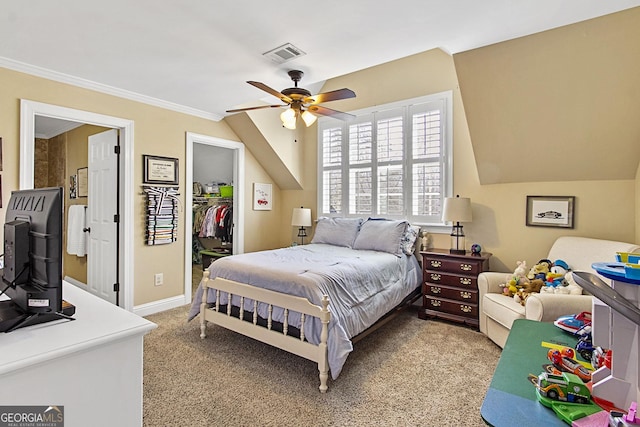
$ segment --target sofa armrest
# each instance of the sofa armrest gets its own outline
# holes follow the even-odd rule
[[[531,295],[526,299],[525,312],[525,316],[527,319],[545,322],[552,322],[561,316],[571,314],[577,314],[584,311],[591,312],[592,308],[592,297],[589,295],[576,295],[556,294],[536,293]]]
[[[490,272],[483,272],[478,275],[477,282],[480,300],[484,294],[491,293],[502,293],[502,287],[505,283],[508,273]]]

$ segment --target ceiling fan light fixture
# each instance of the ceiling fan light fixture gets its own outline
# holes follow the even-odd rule
[[[317,120],[317,116],[316,116],[307,110],[304,110],[301,116],[307,127],[311,126]]]
[[[296,110],[292,109],[293,108],[289,108],[284,111],[284,112],[280,114],[280,118],[284,127],[292,130],[296,129],[296,124],[297,114]]]

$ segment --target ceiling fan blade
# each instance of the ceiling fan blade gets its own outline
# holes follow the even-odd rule
[[[331,109],[326,107],[315,105],[311,105],[306,109],[312,113],[323,115],[342,120],[349,120],[355,118],[355,115]]]
[[[227,113],[232,113],[259,109],[272,108],[287,107],[288,105],[284,104],[286,105],[267,105],[251,107],[235,109],[230,110],[226,110]]]
[[[318,94],[305,98],[304,102],[306,103],[317,104],[332,101],[344,99],[353,98],[357,96],[352,90],[345,88],[342,89],[340,89],[328,92]]]
[[[278,98],[284,102],[287,103],[291,103],[292,99],[291,98],[272,88],[260,82],[251,81],[247,81],[249,84],[262,90]]]

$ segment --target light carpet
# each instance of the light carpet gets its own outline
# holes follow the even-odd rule
[[[418,319],[416,306],[411,307],[397,318],[356,344],[339,377],[334,381],[329,378],[327,394],[320,394],[317,364],[217,326],[208,325],[208,337],[202,341],[199,336],[199,317],[190,322],[186,321],[188,305],[146,317],[159,326],[144,338],[144,426],[289,426],[482,426],[480,407],[502,350],[482,334],[471,329],[444,322]]]

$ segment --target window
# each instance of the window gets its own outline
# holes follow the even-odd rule
[[[327,117],[319,119],[319,186],[318,190],[320,215],[351,216],[365,217],[372,216],[383,216],[389,218],[406,218],[417,224],[442,224],[441,213],[444,198],[452,194],[452,92],[442,93],[354,112],[357,117],[348,123]]]

